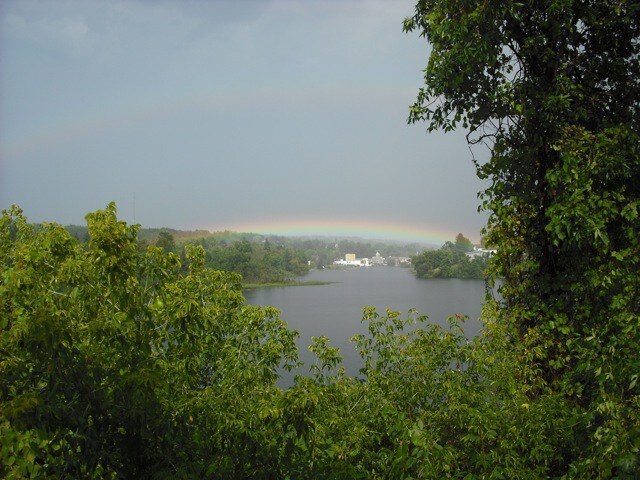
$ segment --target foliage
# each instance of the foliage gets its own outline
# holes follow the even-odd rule
[[[326,337],[315,338],[310,348],[317,358],[308,377],[297,377],[293,386],[283,391],[277,385],[277,368],[296,366],[295,333],[288,331],[274,309],[244,306],[238,275],[209,269],[204,265],[205,250],[197,246],[187,249],[188,271],[184,272],[176,255],[153,245],[140,253],[135,228],[117,220],[113,204],[104,209],[87,216],[91,241],[82,245],[55,223],[32,228],[17,207],[3,214],[0,231],[2,332],[0,339],[0,474],[8,478],[111,477],[200,478],[541,478],[562,472],[583,446],[573,435],[583,412],[573,399],[558,394],[543,380],[535,356],[511,347],[508,324],[501,321],[499,305],[488,304],[484,334],[470,340],[463,335],[460,317],[452,317],[449,330],[428,323],[425,316],[364,308],[364,333],[353,338],[364,365],[358,378],[345,377],[339,352]],[[611,421],[599,425],[598,434],[610,444],[614,437],[633,469],[633,429],[619,431]],[[610,400],[600,418],[622,413],[617,391],[605,390]],[[602,389],[613,376],[634,368],[622,364],[601,373]]]
[[[0,223],[0,475],[9,478],[461,478],[638,478],[640,474],[640,296],[640,259],[638,94],[640,7],[637,2],[549,0],[532,2],[420,0],[405,29],[418,29],[433,45],[423,88],[412,110],[412,120],[427,120],[431,130],[468,125],[474,141],[487,142],[493,154],[477,171],[491,182],[484,194],[484,207],[491,212],[486,241],[498,249],[492,272],[504,278],[501,297],[485,304],[483,334],[470,340],[462,334],[460,317],[452,318],[448,330],[430,325],[416,313],[363,311],[364,333],[353,338],[365,366],[357,379],[344,376],[339,352],[325,337],[315,338],[310,348],[318,358],[308,377],[299,377],[285,392],[277,387],[278,369],[297,365],[294,337],[274,309],[244,306],[238,274],[207,269],[207,247],[190,245],[183,259],[154,245],[141,249],[136,228],[118,220],[114,204],[87,216],[89,243],[81,244],[58,224],[29,225],[17,206],[3,213]],[[251,274],[254,243],[240,241],[230,251]]]
[[[441,248],[445,250],[453,250],[461,252],[468,252],[473,250],[473,245],[469,239],[465,237],[462,233],[458,233],[456,237],[454,242],[447,241]]]
[[[418,278],[467,278],[482,279],[487,265],[487,260],[485,256],[477,256],[473,258],[469,258],[465,253],[453,250],[442,250],[426,251],[416,256],[412,257],[412,264]]]
[[[276,395],[277,367],[296,365],[295,334],[287,330],[274,309],[244,306],[238,275],[204,269],[204,251],[196,247],[188,250],[189,271],[182,276],[178,257],[155,246],[140,254],[136,247],[136,227],[117,220],[113,203],[105,210],[86,215],[91,241],[84,248],[57,224],[44,224],[37,230],[30,226],[17,207],[3,213],[0,225],[0,319],[0,406],[1,454],[0,475],[7,477],[117,477],[198,475],[213,464],[220,473],[250,468],[249,462],[259,460],[233,451],[263,442],[261,428],[239,427]]]
[[[487,267],[488,254],[480,255],[476,255],[471,258],[465,253],[474,249],[470,241],[460,233],[456,237],[455,243],[448,241],[439,250],[431,251],[425,251],[411,258],[412,265],[418,278],[470,278],[481,279],[485,277],[485,271]]]
[[[428,130],[468,127],[470,143],[483,143],[492,149],[489,162],[477,165],[479,176],[491,182],[483,195],[483,207],[490,212],[486,241],[498,247],[494,274],[504,278],[501,304],[495,308],[495,317],[508,326],[513,348],[530,368],[522,369],[519,381],[531,385],[530,406],[547,390],[561,402],[570,402],[574,449],[559,467],[558,474],[583,478],[634,478],[640,475],[640,407],[637,374],[640,369],[637,353],[640,339],[640,257],[638,203],[640,196],[639,123],[640,115],[640,5],[637,1],[549,0],[535,2],[422,0],[417,3],[415,15],[405,21],[405,30],[418,30],[433,46],[425,76],[425,85],[410,113],[410,121],[428,121]]]
[[[206,251],[205,263],[209,268],[234,272],[240,274],[245,282],[259,284],[286,282],[309,271],[308,261],[305,252],[285,246],[273,246],[268,240],[257,242],[252,242],[244,238],[228,244],[224,241],[220,241],[217,237],[211,237],[185,242],[183,248],[193,245],[200,245]]]
[[[170,231],[166,229],[162,229],[158,234],[155,244],[157,246],[164,249],[165,251],[170,252],[175,250],[175,240],[173,235]]]
[[[310,348],[317,357],[308,377],[297,377],[293,387],[285,391],[277,387],[277,368],[296,366],[295,333],[288,331],[274,309],[244,306],[238,275],[206,269],[202,247],[188,249],[188,271],[184,273],[177,256],[153,245],[140,253],[135,228],[117,220],[114,205],[86,216],[91,242],[82,245],[55,223],[33,229],[16,206],[3,214],[0,231],[2,333],[0,339],[0,474],[9,478],[111,477],[290,478],[440,478],[460,470],[472,475],[488,474],[534,478],[550,470],[572,446],[565,436],[549,435],[557,417],[567,407],[552,396],[526,407],[527,391],[515,378],[517,357],[507,349],[487,350],[491,337],[503,342],[498,325],[488,326],[483,337],[467,340],[460,329],[461,318],[453,318],[449,331],[426,323],[426,317],[389,311],[384,316],[367,307],[363,313],[364,333],[353,338],[365,365],[358,379],[345,377],[338,350],[324,337],[314,339]]]

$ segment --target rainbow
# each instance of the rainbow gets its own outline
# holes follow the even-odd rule
[[[296,236],[357,237],[372,240],[379,240],[413,242],[440,246],[447,241],[453,241],[457,233],[420,224],[411,224],[393,221],[376,221],[341,219],[290,219],[257,220],[227,225],[222,228],[218,226],[206,228],[211,231],[229,230],[239,232],[248,232],[269,235]]]
[[[84,113],[77,113],[67,118],[61,118],[10,139],[5,139],[0,146],[0,152],[4,158],[23,157],[35,152],[72,144],[78,141],[90,139],[115,131],[122,131],[132,127],[163,118],[168,118],[193,110],[217,110],[242,107],[253,108],[258,104],[297,104],[310,98],[323,99],[336,98],[343,102],[385,97],[394,98],[401,94],[409,98],[413,91],[407,88],[385,86],[368,88],[346,86],[315,88],[306,87],[292,88],[270,87],[248,91],[239,88],[227,89],[217,92],[205,90],[197,93],[168,93],[164,95],[133,100],[115,107],[102,105]]]

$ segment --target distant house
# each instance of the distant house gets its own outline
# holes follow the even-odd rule
[[[396,266],[407,267],[411,266],[411,257],[392,256],[388,256],[385,260],[385,264],[389,266]]]
[[[466,256],[472,259],[477,257],[484,256],[489,256],[493,255],[497,253],[497,249],[489,249],[481,248],[474,246],[474,250],[469,252],[465,252]]]
[[[371,258],[371,264],[374,265],[386,265],[385,258],[381,256],[379,252],[376,252],[375,256]]]
[[[371,266],[371,261],[367,258],[357,259],[355,254],[346,254],[344,260],[337,260],[333,262],[334,265],[343,266],[349,266],[366,267]]]

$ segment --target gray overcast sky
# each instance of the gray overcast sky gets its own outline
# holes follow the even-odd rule
[[[412,13],[414,1],[397,0],[287,1],[54,1],[6,0],[1,4],[0,208],[18,203],[32,221],[84,224],[84,215],[116,200],[121,218],[150,227],[274,230],[278,233],[377,233],[381,236],[435,241],[461,231],[476,241],[486,218],[476,212],[481,182],[477,179],[463,132],[428,135],[425,125],[406,125],[407,111],[420,86],[430,49],[423,38],[402,32],[402,19]],[[480,159],[486,152],[473,151]]]

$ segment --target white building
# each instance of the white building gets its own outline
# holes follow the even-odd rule
[[[385,258],[381,256],[379,252],[376,252],[375,256],[372,258],[371,259],[371,264],[374,265],[386,265]]]
[[[464,253],[471,259],[481,256],[487,255],[488,256],[494,255],[498,251],[495,249],[487,249],[481,248],[474,246],[474,250],[469,252]]]
[[[370,259],[366,258],[359,259],[355,257],[355,254],[346,254],[344,260],[340,259],[333,262],[334,265],[343,266],[369,267],[371,264]]]

